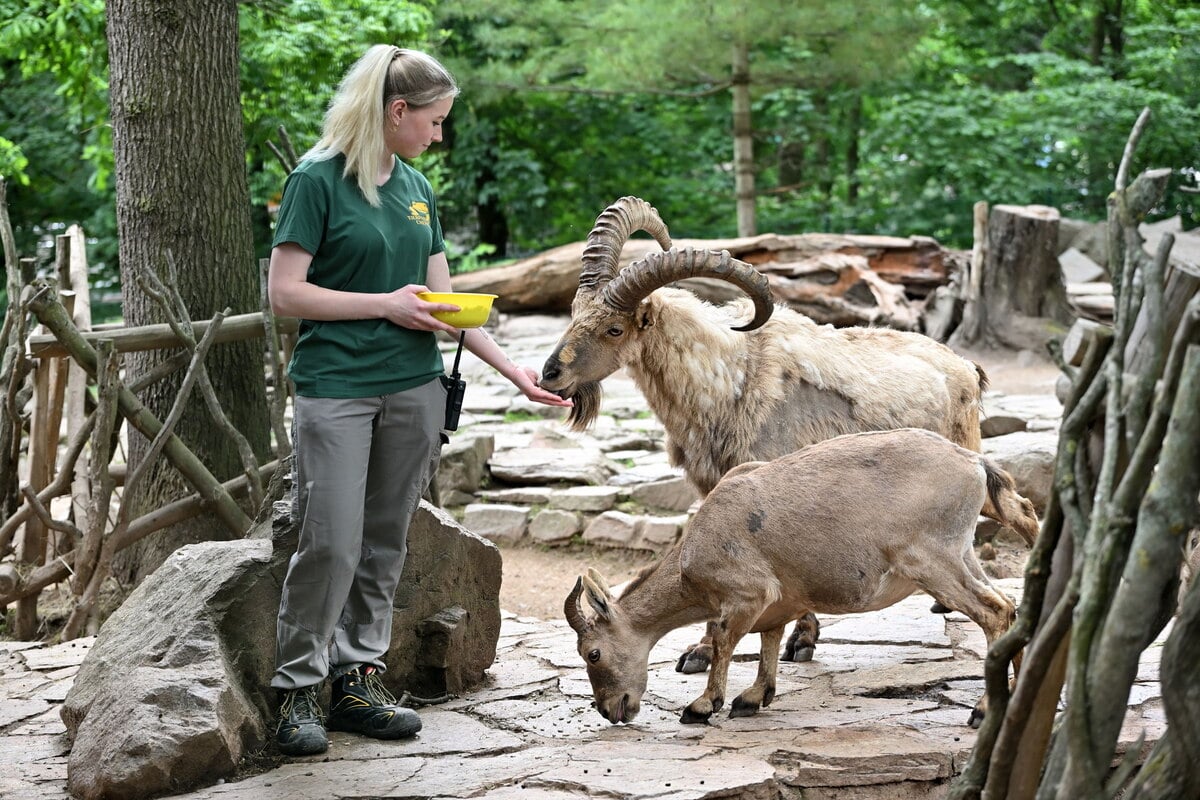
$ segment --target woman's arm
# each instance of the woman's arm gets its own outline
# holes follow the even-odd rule
[[[532,368],[519,366],[510,359],[482,327],[467,330],[463,341],[466,348],[509,380],[530,400],[547,405],[569,407],[573,405],[572,400],[566,400],[538,386],[538,372]],[[447,259],[444,252],[430,256],[427,274],[427,281],[432,291],[443,292],[452,292]],[[451,327],[451,331],[457,338],[458,330]]]
[[[313,256],[297,244],[285,243],[272,248],[268,278],[268,293],[273,312],[279,315],[311,320],[335,320],[384,318],[399,326],[419,330],[438,330],[457,335],[457,329],[433,317],[430,312],[455,310],[456,306],[443,303],[428,303],[416,295],[427,290],[426,286],[411,284],[388,293],[367,293],[340,291],[317,286],[306,279]],[[450,281],[446,267],[446,285]]]

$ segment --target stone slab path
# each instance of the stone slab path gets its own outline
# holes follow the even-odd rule
[[[700,625],[668,634],[652,652],[648,691],[634,724],[611,726],[591,706],[590,689],[572,631],[562,622],[505,616],[495,662],[484,685],[445,704],[421,709],[425,729],[414,740],[384,743],[342,733],[332,733],[330,750],[322,756],[291,760],[266,771],[175,796],[195,800],[419,798],[505,800],[571,800],[594,797],[622,800],[698,800],[702,798],[899,800],[944,797],[952,777],[964,767],[976,735],[965,723],[982,690],[983,633],[962,615],[931,615],[929,597],[918,595],[881,612],[825,618],[815,660],[805,664],[781,663],[777,698],[770,707],[750,718],[731,719],[720,712],[707,727],[680,725],[678,710],[701,692],[706,676],[677,674],[672,668],[680,649],[700,638]],[[0,797],[15,800],[65,800],[68,741],[57,710],[92,640],[56,645],[0,641]],[[1165,728],[1156,669],[1164,635],[1145,652],[1122,736],[1123,747],[1132,747],[1141,733],[1151,745]],[[742,642],[730,675],[730,696],[754,680],[758,642],[752,635]],[[997,582],[1017,600],[1020,580]]]

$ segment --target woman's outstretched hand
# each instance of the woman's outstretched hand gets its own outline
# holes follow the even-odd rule
[[[552,406],[573,407],[573,400],[565,399],[554,393],[544,389],[537,384],[539,376],[536,370],[529,367],[519,367],[513,382],[528,400]]]

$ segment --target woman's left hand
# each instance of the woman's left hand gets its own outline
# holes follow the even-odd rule
[[[538,385],[538,373],[530,367],[519,367],[513,382],[529,400],[551,406],[573,407],[573,400],[565,399],[554,393],[542,388]]]

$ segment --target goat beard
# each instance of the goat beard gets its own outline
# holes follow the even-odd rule
[[[574,404],[567,419],[572,430],[581,432],[588,428],[599,415],[603,394],[600,382],[588,382],[578,386],[571,398]]]

